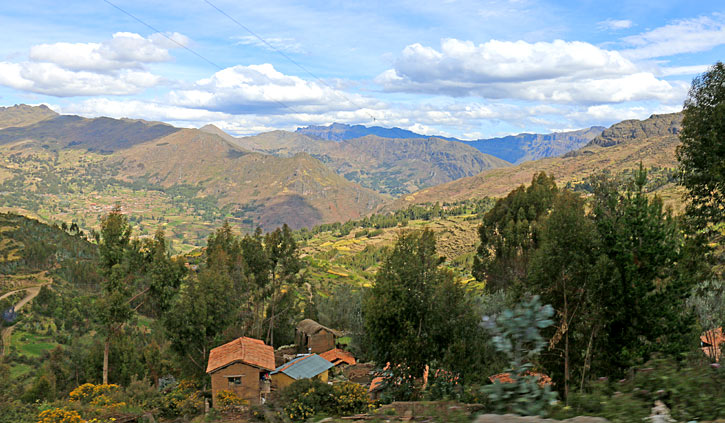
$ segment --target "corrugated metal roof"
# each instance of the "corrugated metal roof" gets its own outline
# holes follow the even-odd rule
[[[298,358],[277,368],[272,374],[283,373],[296,380],[310,378],[314,377],[333,367],[333,364],[316,354],[306,355]]]

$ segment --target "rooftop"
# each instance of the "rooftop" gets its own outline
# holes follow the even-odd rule
[[[316,354],[300,356],[299,357],[287,363],[282,365],[273,371],[272,374],[283,373],[296,380],[310,378],[314,377],[333,367],[333,364]]]
[[[213,349],[210,352],[206,373],[210,373],[235,362],[242,362],[249,365],[270,371],[274,369],[274,348],[265,344],[261,340],[245,337],[241,337]]]

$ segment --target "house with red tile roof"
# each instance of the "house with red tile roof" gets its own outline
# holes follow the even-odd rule
[[[241,337],[215,348],[210,351],[206,373],[211,375],[213,400],[215,404],[218,393],[223,390],[230,391],[251,404],[260,404],[270,391],[270,378],[269,373],[275,369],[274,348],[265,344],[261,340],[245,337]]]
[[[343,364],[352,365],[356,364],[356,359],[351,353],[338,348],[335,348],[318,355],[331,363],[336,366]]]

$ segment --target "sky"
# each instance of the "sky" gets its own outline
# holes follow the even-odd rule
[[[400,127],[422,133],[475,139],[527,132],[544,133],[612,124],[625,119],[642,119],[654,114],[680,111],[693,78],[725,58],[725,1],[657,1],[419,0],[357,1],[135,0],[2,0],[0,35],[0,105],[45,104],[60,113],[165,121],[184,128],[213,124],[235,135],[249,135],[277,129],[292,130],[301,126],[341,123]]]

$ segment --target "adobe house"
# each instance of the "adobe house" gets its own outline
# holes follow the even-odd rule
[[[336,339],[341,337],[341,333],[335,330],[326,327],[310,319],[305,319],[297,325],[295,337],[295,343],[298,347],[299,351],[305,353],[322,353],[336,348]]]
[[[317,379],[323,382],[327,382],[329,378],[329,369],[335,366],[332,363],[315,354],[304,355],[280,366],[271,373],[272,383],[275,389],[283,389],[297,380],[304,379]]]
[[[265,345],[263,341],[251,338],[241,337],[211,350],[206,371],[211,377],[213,402],[215,404],[218,392],[225,390],[233,392],[242,399],[246,400],[251,404],[260,404],[270,391],[270,385],[269,372],[273,371],[275,366],[273,346]]]

